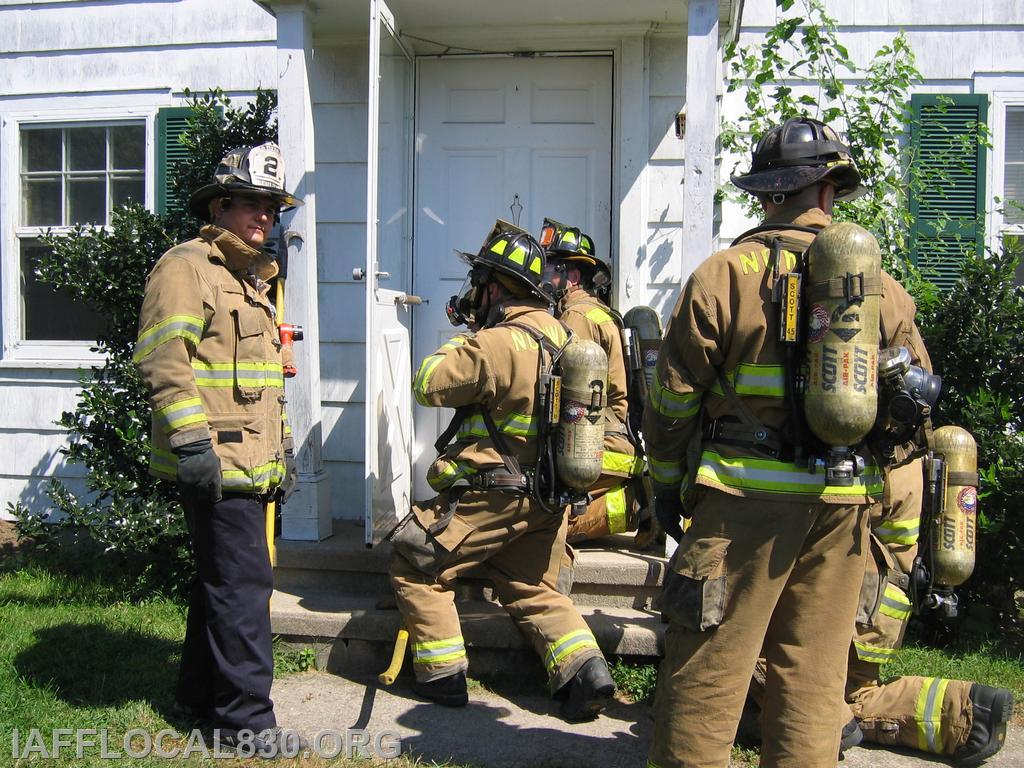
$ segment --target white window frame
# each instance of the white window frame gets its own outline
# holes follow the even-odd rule
[[[1003,236],[1007,234],[1018,235],[1024,237],[1024,224],[1020,224],[1009,226],[1004,223],[1004,216],[995,204],[995,197],[1003,199],[1006,132],[1006,114],[1008,108],[1024,108],[1024,78],[1019,84],[1020,90],[997,91],[991,94],[991,109],[989,123],[992,146],[991,155],[988,202],[990,209],[988,235],[987,239],[990,248],[997,250],[1001,248]],[[1000,208],[1006,203],[1002,202],[997,206]]]
[[[71,341],[32,341],[21,338],[22,320],[20,286],[20,235],[26,235],[41,228],[21,226],[21,184],[20,137],[22,128],[34,126],[61,127],[106,126],[120,122],[143,122],[145,130],[144,206],[150,210],[154,210],[156,179],[156,117],[158,109],[154,107],[136,108],[118,108],[66,109],[49,111],[13,112],[4,115],[0,131],[0,249],[3,255],[0,271],[3,337],[3,351],[0,368],[78,368],[100,363],[104,359],[100,354],[90,351],[93,342]],[[51,227],[54,233],[67,232],[71,227]]]

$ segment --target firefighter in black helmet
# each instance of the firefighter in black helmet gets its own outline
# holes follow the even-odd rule
[[[565,545],[566,519],[564,508],[546,509],[533,494],[542,418],[538,405],[541,368],[568,342],[567,329],[550,313],[551,299],[541,286],[545,254],[529,233],[499,220],[478,252],[461,254],[471,267],[461,291],[448,302],[448,316],[453,325],[467,325],[473,332],[459,333],[422,361],[412,387],[420,406],[456,408],[456,417],[437,444],[440,454],[428,471],[427,481],[439,496],[415,505],[390,536],[394,550],[388,570],[409,639],[415,677],[413,691],[444,706],[460,707],[468,703],[466,646],[451,589],[452,580],[470,570],[485,569],[501,602],[545,664],[551,694],[562,701],[562,716],[571,721],[594,718],[610,700],[615,688],[598,643],[570,599],[558,591]]]
[[[803,427],[793,408],[790,361],[796,360],[779,337],[779,309],[773,302],[775,284],[802,262],[804,252],[831,220],[833,201],[859,195],[861,178],[850,152],[830,127],[810,118],[792,118],[769,130],[755,146],[749,172],[733,176],[733,183],[754,195],[763,206],[766,223],[738,237],[731,247],[710,256],[689,278],[667,328],[646,407],[643,430],[650,472],[655,482],[656,512],[665,531],[681,541],[667,572],[659,605],[669,621],[655,707],[655,730],[648,764],[662,768],[726,766],[755,662],[761,653],[767,659],[762,765],[831,768],[836,764],[842,728],[851,718],[842,698],[847,656],[868,546],[867,520],[881,505],[882,471],[870,457],[848,486],[826,482],[826,475],[797,460]],[[897,282],[885,274],[863,292],[880,290],[881,347],[905,346],[924,355],[911,298]],[[693,520],[684,537],[680,528],[683,515]]]

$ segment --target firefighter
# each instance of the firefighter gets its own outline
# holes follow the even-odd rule
[[[868,545],[867,523],[884,487],[880,470],[859,445],[850,447],[846,477],[800,454],[815,447],[805,432],[794,398],[796,367],[779,336],[780,324],[775,290],[830,221],[834,201],[851,199],[861,192],[861,177],[849,151],[831,128],[813,119],[796,118],[768,130],[755,147],[749,172],[731,177],[734,184],[759,199],[765,222],[701,264],[688,280],[670,319],[645,411],[644,434],[649,468],[655,483],[656,513],[664,530],[681,542],[669,564],[659,605],[669,621],[656,698],[650,766],[727,766],[750,677],[762,648],[768,663],[761,766],[834,767],[844,718],[843,692],[847,652]],[[880,268],[873,278],[837,276],[849,299],[880,307],[874,321],[876,346],[922,348],[910,295]],[[685,538],[681,534],[681,517],[692,518]]]
[[[919,546],[918,533],[921,521],[923,473],[920,459],[891,470],[887,478],[883,513],[871,519],[872,557],[868,562],[864,583],[871,585],[886,584],[880,600],[866,600],[859,609],[856,631],[850,646],[846,699],[867,741],[951,756],[957,766],[975,766],[997,752],[1004,743],[1008,721],[1013,711],[1013,696],[1009,690],[970,682],[934,677],[907,676],[880,683],[881,666],[901,647],[910,616],[909,575]],[[864,589],[861,594],[868,598],[870,590]]]
[[[596,256],[593,240],[578,229],[545,218],[540,242],[545,249],[546,260],[545,282],[551,285],[558,303],[557,309],[560,319],[578,338],[596,342],[604,349],[609,361],[608,384],[608,405],[605,411],[605,432],[602,474],[596,485],[590,488],[590,501],[583,515],[570,516],[567,539],[570,544],[637,529],[640,508],[637,489],[642,480],[644,465],[627,430],[627,369],[623,350],[621,317],[607,304],[612,278],[610,264]]]
[[[538,406],[541,367],[568,341],[567,329],[550,314],[550,298],[540,285],[545,255],[527,232],[499,220],[477,254],[461,254],[471,267],[462,291],[449,302],[449,320],[471,330],[455,336],[422,361],[413,383],[415,399],[423,406],[456,408],[456,418],[437,443],[440,454],[429,470],[427,480],[439,496],[415,505],[390,536],[394,549],[388,570],[410,643],[415,678],[411,689],[422,697],[445,706],[458,707],[468,703],[466,676],[468,661],[451,583],[460,576],[483,567],[500,601],[544,662],[552,695],[561,700],[561,713],[569,722],[594,718],[611,698],[615,688],[594,636],[569,598],[557,591],[565,544],[566,516],[564,507],[550,508],[534,493],[541,419]]]
[[[226,746],[248,741],[250,748],[276,754],[295,735],[278,728],[270,695],[273,672],[269,602],[273,584],[265,528],[265,503],[276,495],[286,502],[297,480],[285,410],[281,346],[267,290],[278,266],[261,250],[280,211],[303,203],[285,191],[283,161],[276,143],[233,149],[220,162],[210,183],[197,190],[190,199],[191,213],[207,223],[196,238],[173,247],[160,258],[147,280],[133,359],[149,391],[153,411],[150,473],[177,482],[196,563],[176,695],[177,704],[184,713],[212,721]]]
[[[886,746],[893,746],[951,756],[957,766],[974,766],[1000,751],[1014,704],[1010,690],[965,681],[934,677],[907,676],[880,683],[881,669],[902,644],[912,610],[909,575],[917,552],[922,506],[923,476],[922,459],[916,459],[893,468],[887,474],[882,512],[871,520],[871,547],[873,556],[868,558],[853,639],[850,645],[845,699],[863,740]],[[756,668],[750,691],[753,715],[760,707],[766,670],[762,660]],[[760,730],[750,726],[748,740],[760,741]]]

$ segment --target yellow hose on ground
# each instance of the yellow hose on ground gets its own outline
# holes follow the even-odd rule
[[[397,634],[390,666],[382,673],[378,677],[379,682],[385,686],[389,686],[394,683],[401,669],[403,664],[409,636],[407,629],[401,628]]]

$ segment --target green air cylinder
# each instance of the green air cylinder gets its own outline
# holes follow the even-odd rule
[[[652,388],[654,375],[662,341],[662,328],[660,316],[652,307],[642,305],[631,308],[623,317],[623,326],[632,329],[634,337],[638,342],[640,357],[648,390]]]
[[[948,587],[960,585],[969,578],[974,569],[976,548],[977,478],[977,447],[973,436],[965,429],[955,426],[943,426],[933,432],[933,451],[944,458],[945,470],[942,482],[942,508],[938,520],[933,521],[931,543],[935,584]]]
[[[557,438],[555,442],[555,462],[558,474],[563,484],[577,491],[583,491],[591,487],[601,475],[604,443],[604,409],[607,403],[608,358],[600,344],[587,340],[574,340],[566,348],[559,361],[562,377]]]
[[[839,223],[828,226],[818,234],[808,251],[805,302],[807,376],[804,397],[804,413],[809,429],[829,447],[845,447],[857,445],[873,427],[877,413],[877,359],[880,336],[879,321],[881,258],[877,241],[868,231],[853,223]]]

